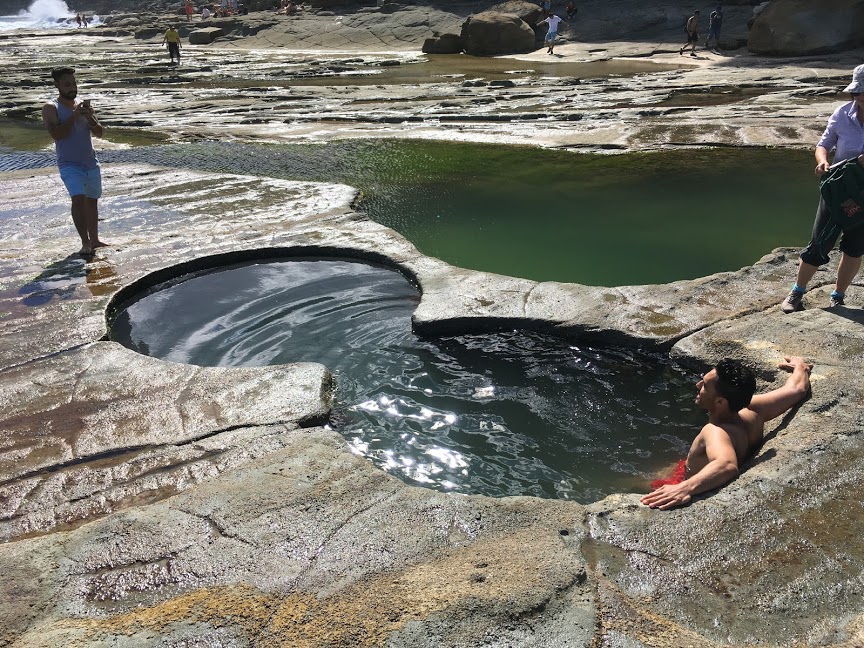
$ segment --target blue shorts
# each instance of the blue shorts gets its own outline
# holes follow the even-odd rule
[[[102,192],[101,170],[99,166],[91,168],[76,166],[65,166],[59,169],[61,178],[70,196],[73,197],[80,195],[84,195],[93,199],[100,199]]]
[[[546,42],[553,41],[556,39],[557,35],[557,31],[549,31],[546,36],[545,39]]]

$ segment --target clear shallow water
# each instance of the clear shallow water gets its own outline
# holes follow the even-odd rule
[[[410,317],[420,298],[416,289],[397,272],[376,266],[339,260],[294,260],[238,266],[181,278],[151,290],[117,316],[110,337],[142,353],[173,361],[208,366],[255,366],[300,361],[322,362],[336,374],[338,387],[333,426],[345,436],[354,451],[408,482],[437,489],[499,496],[524,494],[589,502],[612,492],[644,491],[653,475],[682,456],[703,417],[693,408],[694,378],[679,372],[660,357],[628,350],[596,349],[532,333],[518,332],[425,339],[411,334]]]

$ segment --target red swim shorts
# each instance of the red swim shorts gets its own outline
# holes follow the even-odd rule
[[[653,490],[665,485],[671,485],[678,484],[685,480],[686,476],[686,459],[681,459],[677,463],[671,476],[665,478],[657,479],[651,482],[651,489]]]

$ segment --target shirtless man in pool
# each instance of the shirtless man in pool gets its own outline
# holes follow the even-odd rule
[[[813,366],[800,357],[787,357],[778,367],[791,373],[783,386],[765,394],[753,395],[756,386],[754,374],[736,360],[724,359],[702,377],[697,386],[696,404],[708,412],[708,421],[693,441],[686,460],[680,461],[673,477],[652,482],[652,491],[639,500],[648,507],[664,510],[689,503],[693,496],[722,486],[739,476],[739,465],[761,445],[765,423],[783,414],[806,397],[810,389],[809,374]]]

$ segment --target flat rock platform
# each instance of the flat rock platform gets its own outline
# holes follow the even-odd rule
[[[864,442],[863,305],[858,285],[845,309],[823,310],[833,267],[819,274],[806,311],[784,317],[778,307],[793,276],[797,254],[781,248],[739,271],[665,285],[610,288],[541,283],[456,268],[419,253],[408,241],[350,209],[356,192],[350,187],[166,169],[142,165],[106,165],[101,232],[112,245],[88,260],[79,259],[66,196],[55,169],[1,173],[0,235],[4,242],[0,296],[0,646],[519,646],[646,646],[861,645],[864,640]],[[679,510],[658,513],[639,504],[636,495],[615,495],[590,505],[522,497],[500,499],[440,493],[403,484],[355,455],[327,422],[335,382],[326,367],[310,363],[239,369],[200,368],[155,360],[106,341],[106,314],[115,302],[173,275],[237,261],[300,255],[353,257],[390,265],[418,284],[423,294],[413,325],[426,333],[522,326],[569,337],[667,349],[676,360],[702,368],[724,356],[744,358],[760,369],[760,389],[778,385],[786,376],[774,368],[783,355],[798,354],[815,361],[812,396],[768,431],[765,445],[734,483]]]

